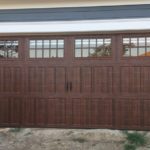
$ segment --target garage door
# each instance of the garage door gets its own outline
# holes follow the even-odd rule
[[[48,127],[71,128],[103,128],[126,129],[150,129],[150,123],[149,115],[150,111],[150,97],[149,93],[150,87],[150,35],[146,34],[142,35],[134,34],[115,34],[113,35],[81,35],[55,36],[9,37],[1,38],[0,41],[0,126],[31,127]]]

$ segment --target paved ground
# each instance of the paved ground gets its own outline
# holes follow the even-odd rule
[[[0,129],[0,150],[123,150],[123,144],[125,140],[124,136],[121,131],[103,130],[85,130],[65,129],[33,129],[27,128],[29,129],[20,129],[22,130],[16,129]],[[139,150],[150,150],[150,148],[148,145],[144,148],[140,148]],[[149,136],[150,138],[150,133]]]

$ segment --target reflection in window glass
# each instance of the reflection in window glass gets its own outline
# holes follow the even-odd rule
[[[131,45],[134,45],[136,48],[138,41],[138,39],[136,38],[131,38]]]
[[[29,54],[30,58],[56,58],[56,57],[60,58],[64,57],[64,40],[62,39],[54,40],[50,40],[46,39],[48,40],[30,40],[30,50]],[[33,51],[34,50],[36,51]]]
[[[146,56],[150,56],[150,47],[147,47],[146,49],[147,53],[146,51]]]
[[[91,48],[90,51],[90,56],[93,55],[95,55],[93,54],[97,52],[95,52],[96,50]]]
[[[76,39],[75,42],[75,57],[96,57],[107,56],[111,56],[111,38],[93,38],[89,39]]]
[[[130,56],[130,48],[129,48],[125,46],[124,45],[124,49],[123,56]]]
[[[2,40],[4,41],[0,41],[0,58],[18,58],[19,57],[18,52],[18,48],[19,42],[18,41],[14,41]]]
[[[132,38],[127,37],[129,38],[123,38],[123,56],[135,56],[133,57],[138,56],[150,56],[150,37],[135,37],[137,38],[133,37],[134,38],[130,37]]]
[[[145,56],[146,53],[145,48],[146,47],[139,47],[139,56]]]
[[[110,45],[111,43],[111,39],[104,39],[104,42],[106,45]]]
[[[104,39],[97,39],[97,46],[102,46],[104,43]]]

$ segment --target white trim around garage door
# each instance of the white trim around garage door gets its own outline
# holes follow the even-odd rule
[[[150,30],[150,18],[140,18],[136,19],[123,19],[103,20],[99,20],[73,21],[65,21],[45,22],[17,22],[9,23],[11,22],[0,23],[0,33],[47,33],[70,32],[92,32],[99,31],[97,32],[114,31],[120,31],[139,30]]]

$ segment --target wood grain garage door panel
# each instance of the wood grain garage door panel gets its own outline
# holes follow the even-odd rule
[[[73,35],[69,35],[57,36],[56,35],[20,37],[0,37],[3,39],[20,39],[18,50],[19,53],[18,58],[11,58],[1,54],[0,63],[0,126],[31,127],[60,127],[71,128],[75,127],[80,128],[102,128],[125,129],[150,129],[150,121],[149,117],[150,111],[150,60],[148,56],[149,52],[150,44],[149,38],[144,35],[144,38],[130,38],[131,35],[124,34],[102,35],[88,35]],[[135,36],[143,37],[142,33],[140,35],[135,34]],[[144,43],[148,44],[147,48],[145,47]],[[0,47],[3,48],[2,53],[5,51],[4,47]]]
[[[142,112],[143,120],[143,124],[145,128],[150,129],[150,100],[144,100],[143,103],[143,114]]]
[[[66,68],[64,67],[57,67],[55,71],[56,71],[55,74],[55,80],[56,92],[61,93],[65,93],[65,89],[66,77]]]
[[[141,71],[142,69],[141,73],[142,71],[141,76],[141,89],[143,93],[149,93],[150,91],[150,67],[149,66],[145,67],[142,67]]]
[[[48,93],[52,93],[61,92],[61,93],[65,92],[66,73],[66,71],[65,67],[33,67],[29,67],[28,70],[28,80],[27,78],[28,84],[28,92]]]
[[[19,98],[15,97],[13,98],[9,98],[10,105],[9,103],[10,107],[10,111],[9,109],[10,113],[10,123],[11,125],[20,126],[21,122],[21,108],[22,98]]]
[[[120,88],[122,93],[138,93],[142,91],[140,91],[141,85],[141,67],[137,67],[128,66],[124,67],[121,67],[120,72],[121,70],[121,80],[120,78],[121,82],[120,82],[121,84],[121,88]]]
[[[35,101],[35,124],[38,126],[46,126],[47,124],[47,99],[41,98],[36,98]]]
[[[121,99],[118,101],[116,101],[115,111],[116,113],[115,115],[116,119],[116,123],[117,127],[122,128],[128,128],[129,126],[130,130],[132,127],[133,129],[136,128],[140,128],[140,119],[141,119],[140,115],[141,113],[140,100],[136,99]]]
[[[113,91],[113,68],[108,66],[108,67],[106,66],[104,67],[93,67],[93,92],[98,93],[112,93]]]
[[[45,79],[44,78],[45,71],[43,67],[29,67],[28,70],[28,80],[27,78],[28,84],[28,92],[38,92],[42,93],[44,89],[43,90],[44,82]]]
[[[35,106],[35,98],[32,98],[28,97],[24,99],[22,103],[22,118],[21,116],[22,120],[22,125],[28,126],[32,126],[35,125],[35,109],[36,111]]]
[[[91,120],[90,124],[92,124],[92,125],[97,127],[99,126],[103,127],[107,127],[111,128],[113,124],[112,119],[112,99],[107,98],[109,99],[104,98],[106,99],[93,99],[90,104],[91,106],[91,117],[90,121]]]
[[[20,126],[21,120],[21,106],[22,98],[14,97],[1,97],[0,100],[1,105],[0,106],[0,123],[3,127],[3,125],[16,126]]]
[[[4,67],[0,67],[0,92],[11,93],[21,93],[23,88],[22,80],[23,82],[23,76],[21,67],[11,67],[13,66],[9,67],[5,66],[6,67],[2,66]]]
[[[0,100],[1,105],[0,106],[0,124],[1,126],[5,125],[9,125],[10,121],[9,123],[9,112],[10,114],[9,105],[9,98],[5,98],[1,97]]]
[[[72,121],[73,126],[78,126],[80,127],[81,125],[85,127],[89,127],[90,128],[92,123],[93,128],[94,127],[112,127],[112,100],[110,99],[101,99],[83,98],[79,98],[75,99],[72,99],[73,113],[73,117],[72,115],[73,123]]]
[[[71,71],[70,71],[72,82],[73,80],[73,87],[72,92],[81,93],[86,93],[110,94],[113,92],[113,67],[107,66],[104,67],[100,66],[98,67],[72,67]]]

